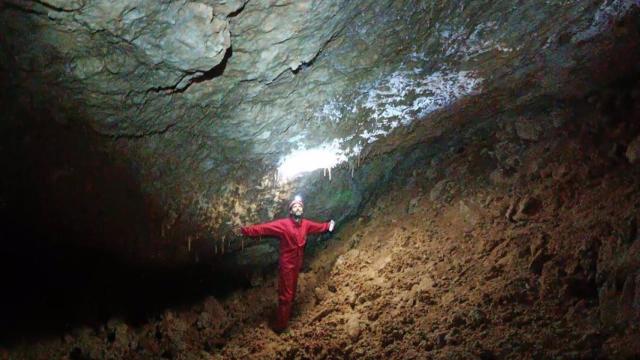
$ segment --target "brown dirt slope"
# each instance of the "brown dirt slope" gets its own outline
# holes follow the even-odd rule
[[[296,314],[289,333],[279,337],[271,333],[262,322],[240,329],[219,354],[224,358],[392,358],[397,359],[450,358],[575,359],[640,357],[640,242],[637,231],[640,185],[638,164],[630,164],[638,125],[637,107],[622,120],[586,111],[569,125],[559,126],[549,138],[525,144],[526,150],[519,155],[516,170],[487,167],[490,150],[504,138],[510,138],[508,126],[485,143],[475,143],[437,165],[447,173],[432,180],[421,180],[428,168],[407,175],[407,179],[366,209],[364,215],[341,231],[342,241],[311,262],[309,271],[301,277]]]

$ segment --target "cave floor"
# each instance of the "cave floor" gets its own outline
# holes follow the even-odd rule
[[[438,205],[411,186],[394,191],[377,202],[369,218],[364,217],[341,232],[345,242],[332,245],[320,258],[314,259],[300,280],[297,306],[289,331],[279,337],[269,330],[267,317],[259,314],[235,332],[220,353],[223,358],[387,358],[410,359],[435,358],[511,358],[515,359],[566,358],[629,358],[640,355],[638,333],[631,330],[602,330],[597,290],[577,273],[585,258],[560,255],[585,252],[584,230],[603,231],[602,218],[624,218],[628,212],[629,198],[638,199],[638,185],[624,181],[624,176],[599,179],[581,189],[544,183],[519,189],[520,195],[506,196],[496,192],[470,190],[463,200],[452,198],[449,204]],[[268,312],[274,312],[275,280],[270,286],[257,290],[266,300]],[[565,176],[578,169],[561,169]]]

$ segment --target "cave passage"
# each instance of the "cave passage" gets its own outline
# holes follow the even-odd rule
[[[542,3],[506,1],[316,0],[281,2],[250,0],[111,1],[7,0],[0,7],[0,359],[640,359],[640,5],[637,0],[550,1]],[[288,326],[273,326],[281,309],[291,310]],[[282,282],[281,266],[295,268],[297,276]],[[284,297],[283,284],[296,288]]]

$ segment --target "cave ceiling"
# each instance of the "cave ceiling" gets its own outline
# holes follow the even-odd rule
[[[27,108],[43,108],[60,125],[77,124],[88,127],[110,153],[126,160],[145,194],[154,198],[161,210],[162,234],[182,225],[173,236],[206,239],[230,236],[232,227],[283,215],[283,203],[299,192],[309,199],[309,213],[320,218],[344,219],[356,211],[391,170],[404,149],[483,119],[500,118],[496,114],[543,98],[558,99],[584,96],[603,80],[590,69],[611,47],[611,27],[638,6],[631,0],[482,1],[300,0],[292,1],[226,0],[7,0],[1,5],[3,70],[13,69],[6,87],[19,94],[18,103]],[[295,165],[309,171],[296,175]],[[238,248],[238,240],[227,245]]]

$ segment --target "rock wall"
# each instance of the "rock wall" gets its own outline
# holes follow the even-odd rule
[[[612,73],[627,72],[637,54],[637,4],[632,0],[548,2],[534,5],[507,2],[455,1],[428,4],[418,1],[160,1],[43,1],[9,0],[1,4],[3,92],[17,94],[21,107],[49,114],[54,122],[79,124],[71,127],[79,138],[88,127],[96,133],[96,140],[112,155],[125,161],[143,196],[159,206],[154,232],[141,256],[150,256],[158,246],[177,261],[193,261],[243,247],[240,239],[233,237],[229,229],[239,224],[266,220],[283,213],[283,202],[299,191],[319,207],[311,209],[310,216],[348,218],[360,209],[374,187],[384,183],[394,161],[405,156],[406,150],[415,144],[467,126],[504,111],[547,98],[579,98],[607,82]],[[277,169],[291,153],[318,148],[332,151],[335,159],[331,186],[322,183],[321,169],[283,185],[276,177]],[[517,125],[522,136],[533,139],[540,135],[527,118]],[[381,154],[390,154],[384,159],[372,160]],[[630,54],[626,57],[611,56],[618,53]]]

